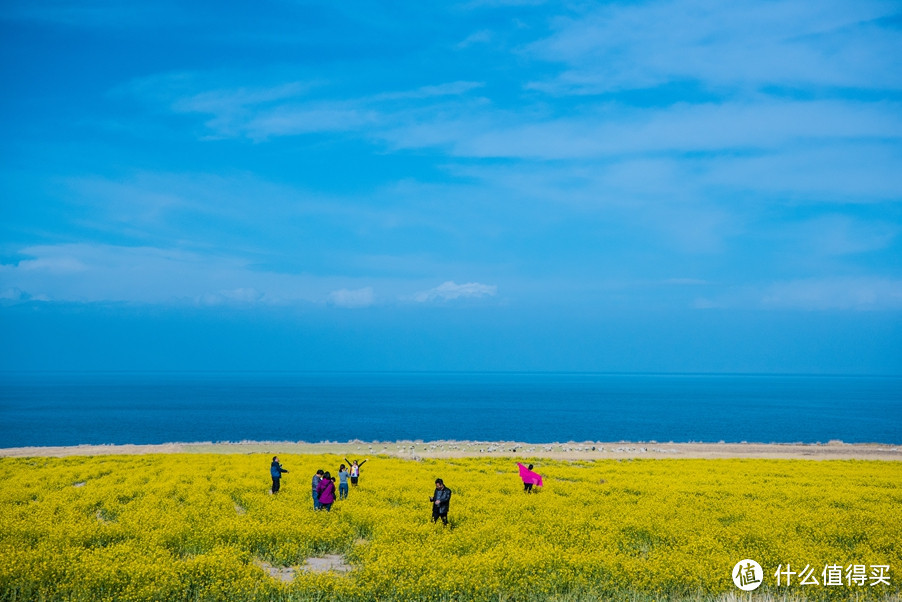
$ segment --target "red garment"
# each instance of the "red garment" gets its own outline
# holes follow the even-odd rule
[[[542,476],[530,470],[524,465],[518,462],[519,471],[522,481],[526,484],[530,483],[536,486],[543,486]]]

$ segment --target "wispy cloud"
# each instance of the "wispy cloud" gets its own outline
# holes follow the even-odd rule
[[[409,120],[415,115],[449,98],[462,97],[485,84],[472,81],[454,81],[414,88],[353,97],[341,96],[324,81],[298,81],[280,82],[277,75],[208,73],[175,72],[158,74],[134,80],[111,91],[116,96],[128,95],[153,105],[163,105],[173,113],[205,115],[204,124],[212,137],[245,137],[260,141],[278,137],[327,132],[357,131],[369,137],[381,130]],[[253,81],[269,78],[275,83],[242,84],[228,84],[237,78]]]
[[[350,308],[364,308],[373,305],[375,301],[375,295],[372,286],[353,290],[346,289],[342,289],[331,292],[328,297],[329,303],[337,307]]]
[[[538,119],[506,113],[460,116],[453,120],[415,123],[387,131],[386,138],[398,148],[443,147],[460,157],[501,157],[537,160],[578,160],[638,153],[667,152],[693,153],[732,150],[772,149],[797,141],[865,139],[899,139],[902,135],[902,111],[895,104],[840,101],[784,101],[771,99],[756,103],[730,102],[722,104],[680,105],[656,109],[639,109],[608,104],[584,115]]]
[[[339,103],[315,103],[310,105],[282,106],[269,111],[263,111],[239,126],[238,131],[255,140],[263,140],[275,136],[290,136],[323,132],[336,132],[352,130],[358,130],[378,124],[380,116],[377,112],[361,109]],[[215,122],[208,122],[207,126],[214,127],[219,135],[227,134],[231,129],[220,128]]]
[[[680,156],[681,167],[693,163],[705,171],[704,153],[721,155],[717,168],[705,177],[712,187],[721,179],[729,186],[743,182],[753,189],[793,192],[814,199],[886,199],[898,194],[897,178],[889,177],[900,161],[891,147],[902,137],[902,111],[898,102],[874,101],[864,97],[807,99],[726,91],[720,99],[643,108],[614,99],[574,110],[553,111],[544,102],[511,110],[471,95],[483,82],[457,81],[367,95],[343,95],[323,83],[292,82],[253,86],[216,83],[224,74],[175,74],[136,80],[130,87],[135,94],[163,101],[172,111],[203,116],[208,137],[244,137],[261,142],[290,136],[341,133],[384,144],[389,150],[430,149],[459,159],[511,159],[533,162],[579,162],[648,156],[655,162],[663,152]],[[780,65],[796,64],[779,53],[789,48],[813,57],[803,68],[822,75],[824,61],[837,70],[836,52],[876,53],[882,57],[873,69],[892,72],[885,37],[897,41],[899,33],[877,22],[891,10],[887,3],[870,2],[853,8],[841,3],[829,3],[823,13],[806,3],[783,3],[765,7],[736,7],[701,0],[687,3],[664,2],[610,6],[559,23],[556,35],[531,47],[531,56],[560,61],[566,65],[603,64],[620,72],[596,74],[603,82],[622,81],[614,87],[640,87],[692,76],[719,85],[732,85],[779,85],[784,76],[799,85],[822,85],[791,73],[783,76],[768,67],[767,53],[762,62],[734,55],[763,34]],[[730,74],[748,63],[775,75],[767,81],[749,73],[720,76],[705,65],[729,65]],[[658,39],[658,28],[670,31],[658,51],[645,43],[643,35]],[[670,190],[684,190],[694,183],[676,180]],[[700,52],[702,56],[683,71],[680,66]],[[857,85],[855,79],[837,77],[845,87]],[[865,74],[868,85],[887,79]],[[866,152],[849,152],[850,141]],[[573,73],[565,72],[553,86],[558,85]],[[645,74],[636,76],[629,69],[643,69]],[[675,17],[687,27],[673,27]]]
[[[890,277],[874,276],[832,276],[803,278],[773,282],[768,284],[735,286],[721,291],[715,296],[698,297],[692,305],[699,309],[829,311],[902,311],[902,280]]]
[[[565,64],[566,70],[554,79],[535,82],[533,87],[556,93],[598,93],[637,88],[649,88],[675,81],[697,80],[711,86],[748,86],[783,85],[794,87],[806,85],[895,89],[902,87],[902,66],[898,53],[891,50],[898,45],[898,31],[879,20],[895,16],[899,7],[895,3],[882,0],[850,3],[837,0],[822,2],[787,2],[725,3],[714,0],[675,1],[667,0],[634,4],[609,3],[576,18],[559,20],[556,34],[529,47],[532,55]]]
[[[409,290],[419,278],[404,277],[410,272],[409,265],[396,276],[356,278],[337,274],[317,275],[266,270],[237,255],[222,255],[152,247],[131,247],[81,243],[77,244],[41,245],[22,248],[16,254],[18,260],[0,264],[0,299],[10,302],[41,300],[64,302],[117,302],[141,304],[251,307],[255,306],[322,305],[354,309],[370,307],[378,303],[374,286],[359,286],[362,281],[374,282],[392,298],[404,299],[400,291]],[[417,294],[411,299],[418,302],[444,301],[495,296],[498,287],[473,282],[459,285],[453,282],[446,282],[439,286]]]
[[[265,297],[263,293],[252,288],[241,288],[237,289],[206,293],[197,298],[199,304],[208,306],[231,305],[253,305],[265,301]]]
[[[760,302],[762,307],[778,309],[833,310],[902,310],[902,280],[870,277],[862,278],[832,277],[834,278],[811,278],[773,284],[764,291]]]
[[[412,298],[417,302],[422,303],[436,301],[450,301],[460,299],[490,297],[497,295],[497,286],[493,285],[489,285],[473,282],[462,284],[457,284],[452,281],[447,281],[434,288],[416,293]]]
[[[396,92],[388,92],[361,99],[362,102],[375,102],[391,100],[413,100],[452,96],[459,96],[465,94],[469,91],[483,87],[485,83],[470,81],[457,81],[437,85],[425,86],[413,90]]]
[[[241,109],[270,104],[302,96],[312,87],[310,83],[292,82],[272,86],[252,88],[242,87],[231,89],[212,90],[200,92],[192,96],[175,99],[172,105],[173,110],[180,112],[192,112],[216,114],[236,112]],[[132,84],[137,88],[144,87],[146,83],[136,82]]]
[[[878,221],[867,221],[842,214],[827,214],[808,220],[800,225],[794,233],[799,246],[799,251],[809,257],[838,257],[878,251],[889,248],[898,236],[900,229],[899,225]]]
[[[87,271],[88,267],[81,259],[75,256],[67,254],[52,254],[54,253],[40,254],[33,259],[28,259],[22,260],[17,264],[17,268],[26,273],[31,272],[53,274],[57,275],[78,273]],[[42,248],[34,249],[40,252]]]
[[[128,247],[93,244],[61,244],[33,246],[21,249],[18,255],[24,258],[17,262],[0,265],[0,286],[5,289],[21,291],[20,298],[41,298],[56,301],[154,303],[197,303],[205,305],[236,303],[245,305],[258,303],[279,304],[298,302],[322,302],[325,298],[325,289],[330,284],[310,277],[256,271],[244,260],[232,257],[203,255],[179,250],[148,247]]]
[[[240,11],[218,21],[216,33],[184,24],[182,43],[189,53],[201,35],[224,67],[203,71],[209,59],[148,61],[118,86],[105,77],[89,84],[113,91],[98,102],[73,105],[79,126],[58,122],[64,135],[96,146],[82,164],[56,150],[32,154],[33,177],[9,171],[6,192],[15,204],[55,216],[52,224],[23,209],[3,253],[25,256],[0,268],[0,285],[7,299],[43,298],[248,305],[303,302],[340,307],[365,307],[393,300],[436,303],[497,298],[498,288],[552,298],[551,276],[567,281],[573,297],[619,279],[658,283],[676,304],[706,294],[699,304],[806,307],[804,288],[840,299],[833,277],[885,299],[897,272],[891,260],[900,245],[896,203],[902,192],[902,118],[899,10],[893,1],[798,0],[735,4],[707,0],[654,0],[639,2],[547,4],[539,10],[506,10],[519,2],[491,1],[434,9],[412,4],[394,11],[325,7],[316,24],[288,32],[300,50],[274,59],[263,28],[245,26],[239,54],[222,25],[244,19]],[[68,18],[89,24],[107,3],[55,1],[41,9],[18,3],[0,13],[33,22]],[[385,45],[386,33],[410,29],[402,14],[434,22],[437,9],[447,24]],[[111,136],[85,136],[104,118],[131,126]],[[108,31],[80,31],[98,44],[111,44]],[[16,93],[22,107],[35,105],[23,85]],[[457,273],[476,281],[434,285]]]
[[[492,40],[493,36],[492,32],[489,30],[480,30],[471,34],[457,44],[454,48],[463,49],[475,45],[488,43]]]
[[[676,286],[699,286],[711,284],[708,281],[700,279],[692,278],[670,278],[665,280],[664,279],[664,284]]]
[[[226,174],[137,171],[112,178],[91,174],[59,181],[66,200],[68,212],[78,216],[75,221],[94,236],[109,236],[119,245],[124,240],[135,246],[173,244],[203,252],[240,248],[252,254],[266,253],[261,246],[259,232],[267,232],[266,250],[279,253],[279,240],[298,248],[291,239],[305,233],[308,228],[330,226],[346,229],[391,230],[412,217],[398,217],[392,206],[370,206],[341,195],[329,194],[264,179],[251,173],[230,172]]]
[[[489,9],[508,7],[537,6],[546,3],[548,0],[469,0],[462,5],[462,8],[469,10],[490,8]]]

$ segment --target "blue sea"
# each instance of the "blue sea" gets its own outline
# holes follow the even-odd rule
[[[714,375],[635,375],[551,373],[358,373],[344,374],[248,373],[121,373],[113,374],[0,374],[0,447],[255,440],[323,441],[424,439],[514,440],[535,443],[556,441],[761,442],[872,442],[902,444],[902,377],[856,376]]]

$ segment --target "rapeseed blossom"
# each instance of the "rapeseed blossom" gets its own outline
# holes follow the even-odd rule
[[[770,573],[763,591],[812,599],[880,599],[900,595],[896,572],[902,565],[902,464],[893,462],[773,460],[706,460],[562,461],[486,458],[412,461],[382,456],[372,459],[359,486],[330,513],[313,511],[308,480],[317,469],[338,467],[341,456],[279,456],[290,470],[278,495],[269,495],[269,458],[261,454],[176,454],[166,455],[0,459],[0,600],[438,600],[649,599],[736,593],[730,572],[739,559],[754,558],[769,573],[780,567],[889,566],[889,585],[802,586],[797,582],[778,586]],[[431,523],[429,496],[438,476],[453,490],[449,529]],[[300,569],[309,557],[340,553],[354,569],[347,573],[314,573]],[[539,493],[525,496],[515,461],[533,461],[546,479]],[[291,583],[272,578],[260,565],[298,568]]]

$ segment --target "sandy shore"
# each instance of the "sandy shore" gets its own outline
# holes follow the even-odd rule
[[[902,461],[902,446],[883,444],[849,444],[835,441],[824,444],[725,443],[597,442],[546,443],[542,444],[503,441],[421,441],[367,442],[353,440],[346,442],[221,442],[171,443],[156,445],[85,445],[62,447],[25,447],[0,449],[0,457],[50,457],[99,455],[168,453],[283,454],[334,454],[357,458],[383,455],[411,459],[485,456],[559,459],[564,460],[643,458],[744,458],[842,460],[854,459]]]

